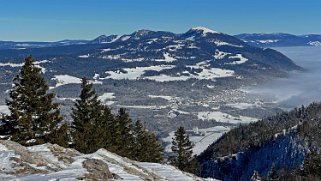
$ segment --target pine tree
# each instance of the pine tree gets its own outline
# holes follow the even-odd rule
[[[5,133],[12,135],[11,139],[25,145],[32,145],[52,141],[56,144],[55,140],[59,139],[59,144],[63,146],[67,145],[68,140],[62,138],[54,133],[58,128],[60,132],[65,131],[65,129],[60,129],[59,126],[63,119],[60,113],[59,105],[51,100],[56,96],[52,93],[48,93],[49,88],[45,80],[41,75],[41,69],[34,65],[32,57],[30,56],[26,58],[19,75],[16,76],[13,81],[13,87],[10,91],[10,98],[6,102],[11,113],[10,115],[5,116],[6,129]]]
[[[145,153],[144,151],[144,147],[147,145],[145,145],[148,141],[148,137],[144,129],[144,127],[142,123],[138,120],[138,122],[137,120],[133,126],[132,125],[134,143],[133,148],[131,154],[131,158],[138,161],[142,161],[147,155],[146,151]]]
[[[70,128],[68,124],[67,123],[63,123],[58,129],[54,129],[51,133],[52,134],[46,135],[46,142],[54,143],[64,147],[69,147],[69,143],[68,142],[70,139],[70,134],[69,132]]]
[[[134,138],[132,134],[131,122],[132,122],[130,118],[128,113],[125,108],[120,108],[118,112],[118,115],[116,115],[114,125],[115,129],[112,134],[113,134],[113,146],[112,151],[122,156],[130,157],[132,151],[134,146],[133,143]]]
[[[187,135],[185,130],[184,127],[179,127],[177,131],[175,133],[172,143],[172,150],[175,155],[175,156],[170,159],[172,165],[176,166],[177,167],[181,170],[193,173],[196,173],[198,170],[198,163],[195,157],[191,156],[193,155],[193,150],[192,152],[193,145],[191,141],[189,140],[189,136]]]
[[[158,163],[162,162],[163,158],[163,150],[161,146],[158,142],[156,138],[155,134],[148,132],[140,121],[136,121],[132,129],[133,129],[134,144],[133,147],[131,154],[131,158],[138,161],[149,162],[156,162]]]
[[[77,100],[72,110],[73,126],[72,124],[73,131],[72,136],[73,134],[73,139],[75,147],[78,151],[85,153],[91,153],[95,151],[100,148],[106,147],[108,137],[106,135],[107,132],[104,119],[105,117],[104,111],[107,109],[101,104],[96,93],[94,89],[93,91],[92,85],[85,77],[82,80],[82,86],[81,84],[82,89],[79,100]]]
[[[148,140],[146,148],[146,152],[147,154],[144,160],[141,161],[150,162],[161,163],[163,160],[163,149],[161,145],[158,141],[154,133],[151,133],[147,132],[149,140],[148,138]]]
[[[112,133],[115,129],[115,118],[111,111],[111,110],[108,106],[104,105],[103,108],[103,115],[102,119],[99,123],[100,130],[102,130],[101,137],[105,137],[104,138],[103,144],[105,149],[109,149],[112,145],[113,144],[112,140],[113,138]]]

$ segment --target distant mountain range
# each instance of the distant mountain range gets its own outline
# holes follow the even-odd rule
[[[40,48],[51,47],[62,46],[75,45],[86,44],[91,41],[85,40],[61,40],[63,41],[51,42],[31,42],[33,41],[27,42],[23,42],[5,41],[0,41],[0,49],[16,49],[35,48]]]
[[[21,43],[14,48],[0,49],[0,98],[0,104],[4,104],[7,91],[11,86],[13,77],[19,72],[25,57],[31,55],[36,59],[35,64],[42,68],[44,76],[48,82],[51,90],[57,92],[57,101],[62,102],[63,112],[68,114],[74,99],[78,97],[80,79],[85,76],[94,83],[97,92],[104,102],[114,108],[123,107],[133,110],[133,119],[147,120],[150,129],[165,132],[174,131],[180,125],[190,128],[201,125],[205,127],[221,125],[229,125],[252,121],[270,107],[258,108],[258,112],[239,110],[232,108],[224,109],[224,113],[208,108],[233,102],[237,96],[240,100],[246,98],[239,88],[243,86],[252,85],[276,78],[286,76],[291,72],[303,70],[290,59],[281,53],[272,49],[253,46],[233,36],[218,32],[202,27],[190,28],[186,33],[179,34],[163,31],[139,30],[127,35],[121,35],[101,36],[91,41],[62,41],[53,46],[54,43],[39,46],[35,44],[30,45]],[[177,123],[173,128],[173,122]]]
[[[253,46],[266,47],[273,47],[296,46],[321,46],[321,35],[317,34],[297,35],[290,34],[284,33],[245,33],[233,36],[242,40],[248,44]],[[94,44],[103,44],[124,41],[129,35],[124,36],[116,35],[102,35],[92,40],[65,40],[54,42],[34,42],[30,41],[26,42],[2,41],[0,41],[0,49],[14,49],[35,48],[39,48],[52,47],[73,45]],[[168,32],[164,32],[145,30],[139,30],[135,32],[134,37],[138,38],[138,37],[146,35],[151,36],[163,35],[171,37],[175,34],[174,33]],[[202,29],[206,29],[207,33],[214,34],[221,34],[217,32],[203,27],[198,27],[193,30]],[[184,34],[181,35],[184,36]]]
[[[276,47],[295,46],[321,46],[321,35],[314,34],[302,35],[295,35],[283,33],[262,34],[258,34],[257,33],[253,34],[242,34],[236,35],[234,36],[244,41],[249,44],[254,46],[267,47]]]
[[[114,35],[107,36],[103,35],[91,41],[73,40],[75,41],[68,40],[51,43],[27,42],[21,43],[10,42],[2,43],[2,47],[11,46],[11,48],[2,50],[0,58],[5,59],[14,59],[21,58],[28,55],[49,59],[55,58],[66,59],[73,59],[74,66],[78,69],[72,72],[77,76],[84,76],[78,74],[79,70],[90,67],[90,65],[77,67],[78,60],[100,60],[99,64],[104,64],[108,62],[108,66],[112,70],[103,69],[103,72],[98,72],[97,68],[93,67],[91,73],[95,72],[101,75],[97,78],[135,79],[139,78],[159,81],[162,79],[170,80],[205,79],[209,80],[214,78],[229,77],[245,77],[249,75],[263,75],[268,74],[272,76],[278,76],[288,71],[297,70],[301,70],[290,59],[275,50],[258,48],[250,45],[239,39],[233,36],[218,32],[202,27],[197,27],[189,30],[186,33],[178,34],[162,31],[140,30],[136,31],[131,34],[122,36]],[[150,69],[143,68],[144,72],[137,77],[130,77],[124,70],[119,73],[115,73],[121,68],[146,67],[161,65],[165,63],[166,67]],[[57,65],[54,71],[59,71],[59,67],[63,66],[64,62],[59,62],[59,64],[49,63],[53,66]],[[123,62],[123,67],[119,67],[119,62]],[[116,60],[118,66],[113,66]]]

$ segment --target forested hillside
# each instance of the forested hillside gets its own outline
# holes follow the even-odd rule
[[[248,125],[242,125],[234,129],[227,133],[214,143],[205,151],[199,157],[202,167],[201,175],[214,177],[220,179],[227,180],[231,179],[236,180],[249,180],[254,171],[258,171],[262,175],[267,176],[274,165],[278,172],[285,168],[289,174],[294,168],[300,168],[304,171],[303,165],[306,155],[313,153],[319,153],[321,145],[321,112],[321,103],[313,103],[308,106],[295,109],[291,111],[278,114]],[[296,173],[297,176],[309,176],[300,173]]]

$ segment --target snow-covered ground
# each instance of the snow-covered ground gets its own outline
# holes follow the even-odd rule
[[[119,71],[107,71],[106,73],[110,75],[105,78],[100,78],[103,79],[110,79],[108,78],[119,80],[123,79],[134,80],[140,79],[145,72],[146,71],[150,70],[159,71],[167,69],[171,69],[175,67],[172,65],[163,65],[161,66],[157,66],[143,67],[129,68],[125,68],[121,70],[123,71],[117,70]]]
[[[242,64],[248,61],[248,59],[242,56],[244,55],[241,54],[236,54],[235,56],[231,56],[228,58],[232,59],[236,59],[236,61],[233,61],[232,63],[228,63],[233,65]]]
[[[5,114],[9,114],[10,112],[10,111],[6,105],[0,105],[0,115],[1,113]]]
[[[158,59],[154,61],[158,61],[171,62],[178,60],[173,57],[168,53],[164,53],[163,57],[164,55],[164,59]]]
[[[198,155],[199,154],[203,152],[206,148],[214,142],[225,133],[229,131],[231,127],[217,126],[216,127],[212,127],[204,129],[201,129],[195,128],[192,130],[187,130],[187,132],[189,135],[190,140],[192,141],[194,145],[193,149],[193,153]],[[169,143],[166,147],[165,150],[167,152],[171,152],[171,148],[172,144],[171,143],[172,139],[174,136],[174,131],[173,131],[171,132],[170,132],[168,137],[164,138],[163,137],[163,141]]]
[[[97,98],[105,104],[110,106],[111,105],[115,103],[116,102],[112,100],[116,98],[114,95],[116,93],[109,92],[107,92],[102,95]]]
[[[80,55],[77,57],[82,58],[89,58],[91,56],[88,54],[84,55]]]
[[[148,97],[153,98],[159,98],[164,99],[168,101],[173,100],[171,99],[175,99],[175,98],[171,96],[159,95],[148,95]]]
[[[67,75],[55,75],[54,78],[51,78],[56,81],[56,87],[57,87],[67,84],[79,84],[81,83],[81,79],[73,76]]]
[[[221,111],[214,110],[212,111],[198,112],[198,119],[205,120],[214,120],[218,122],[221,122],[234,124],[247,123],[254,122],[258,120],[257,118],[248,117],[244,116],[240,116],[236,117],[226,113],[221,112]]]
[[[240,48],[244,46],[239,45],[235,45],[227,42],[219,41],[214,40],[213,43],[217,46],[224,46],[239,47]]]
[[[265,103],[261,102],[247,103],[243,102],[240,102],[236,103],[229,103],[224,106],[226,106],[242,110],[245,109],[258,108],[260,107]]]
[[[199,27],[190,28],[192,29],[190,30],[202,31],[203,35],[204,36],[205,36],[210,33],[215,34],[220,33],[218,32],[208,28],[199,26]]]
[[[80,78],[73,76],[65,74],[66,75],[56,75],[51,79],[57,82],[56,83],[55,87],[50,87],[50,89],[52,89],[63,85],[70,84],[80,84],[82,82]],[[101,81],[93,80],[95,81],[90,80],[89,82],[95,84],[102,84],[102,82]]]
[[[110,75],[104,78],[99,78],[102,79],[114,79],[119,80],[126,79],[131,80],[146,79],[153,80],[158,82],[177,81],[184,81],[190,79],[208,80],[212,80],[216,78],[229,77],[234,76],[234,71],[232,70],[223,69],[219,68],[209,68],[208,61],[204,61],[195,65],[191,65],[186,67],[198,69],[202,69],[203,70],[199,73],[192,74],[187,71],[182,72],[182,76],[179,72],[178,74],[174,76],[162,74],[153,76],[144,76],[145,72],[150,70],[155,71],[159,71],[167,69],[172,69],[176,67],[173,65],[162,65],[146,67],[127,68],[121,69],[123,70],[111,71],[106,71],[106,73]]]
[[[57,145],[47,144],[28,147],[24,147],[14,142],[0,140],[0,180],[19,180],[23,181],[46,180],[76,180],[80,178],[84,180],[90,180],[94,179],[101,180],[106,180],[105,176],[114,177],[107,180],[131,180],[136,181],[149,180],[192,181],[213,180],[200,178],[188,173],[183,172],[172,166],[164,164],[140,162],[133,161],[119,156],[104,149],[101,149],[91,154],[82,154],[76,151],[76,150],[63,148]],[[22,164],[15,164],[18,162]]]
[[[214,58],[218,60],[226,58],[224,57],[231,54],[231,53],[221,51],[217,50],[215,52]]]
[[[0,63],[0,67],[10,66],[11,67],[21,67],[25,64],[23,63]]]

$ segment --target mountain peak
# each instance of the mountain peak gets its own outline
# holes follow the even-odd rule
[[[209,33],[216,34],[220,32],[215,31],[205,27],[197,26],[199,27],[194,27],[189,30],[196,31],[200,31],[205,35]]]
[[[148,35],[150,32],[154,32],[153,31],[145,29],[140,29],[142,30],[138,30],[133,33],[133,35],[138,36],[139,37]]]
[[[95,43],[102,44],[107,43],[111,43],[117,40],[119,37],[118,35],[108,35],[110,36],[105,35],[101,35],[95,39],[91,41],[91,44]]]

